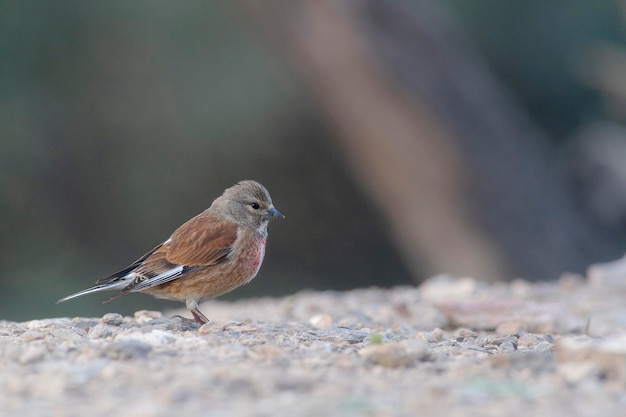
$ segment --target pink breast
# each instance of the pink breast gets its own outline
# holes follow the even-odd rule
[[[249,260],[250,263],[251,275],[249,279],[250,280],[255,277],[259,270],[261,266],[264,257],[266,244],[266,239],[259,239],[256,245],[252,248],[251,248]]]

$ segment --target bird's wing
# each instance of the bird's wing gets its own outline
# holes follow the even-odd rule
[[[169,262],[177,265],[194,266],[210,266],[223,262],[230,253],[237,238],[237,225],[232,222],[223,220],[205,212],[190,220],[174,232],[168,245],[165,259]]]
[[[123,270],[104,279],[108,282],[133,273],[133,280],[117,294],[111,297],[108,301],[130,292],[140,291],[160,285],[184,276],[186,272],[200,267],[216,265],[226,260],[237,237],[237,225],[231,222],[216,219],[211,215],[204,213],[190,220],[174,232],[171,238],[151,251]]]

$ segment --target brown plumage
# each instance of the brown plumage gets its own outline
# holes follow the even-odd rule
[[[59,302],[94,292],[113,290],[119,291],[104,302],[107,302],[132,292],[143,292],[161,298],[185,302],[196,321],[204,324],[209,320],[198,310],[198,302],[226,293],[248,282],[256,276],[264,258],[268,223],[270,219],[284,217],[273,205],[268,191],[260,183],[253,181],[242,181],[226,190],[214,201],[209,208],[180,226],[168,239],[122,270],[96,281],[95,286],[63,298]]]

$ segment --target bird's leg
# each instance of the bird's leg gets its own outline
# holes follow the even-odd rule
[[[209,322],[208,318],[201,313],[197,308],[196,310],[192,310],[191,312],[196,322],[197,322],[202,325],[203,324],[205,324]]]
[[[195,300],[187,300],[186,302],[186,306],[193,316],[196,322],[200,323],[201,325],[209,322],[208,318],[199,310],[197,301]]]

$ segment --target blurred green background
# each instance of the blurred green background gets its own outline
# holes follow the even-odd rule
[[[104,295],[92,295],[55,306],[56,299],[89,286],[97,279],[120,269],[169,236],[178,225],[207,207],[225,188],[242,179],[257,179],[270,190],[276,206],[288,218],[271,224],[266,260],[257,279],[226,298],[288,294],[303,288],[336,289],[416,283],[434,273],[447,271],[444,264],[421,270],[410,259],[428,258],[406,239],[398,239],[398,225],[410,220],[400,218],[371,190],[375,182],[363,179],[351,156],[358,143],[342,141],[342,130],[316,94],[315,68],[301,62],[250,2],[64,1],[2,2],[0,15],[0,319],[25,320],[39,317],[92,315],[183,306],[136,294],[103,306]],[[532,261],[515,263],[530,248],[520,239],[493,238],[511,272],[500,278],[555,279],[558,271],[584,272],[584,264],[616,257],[624,251],[624,200],[619,163],[605,163],[605,155],[624,155],[626,78],[625,21],[622,2],[573,1],[566,5],[555,0],[511,4],[494,0],[449,0],[441,2],[399,1],[396,6],[418,16],[425,7],[456,33],[450,42],[477,57],[488,74],[538,133],[540,160],[554,172],[579,214],[589,222],[594,250],[567,254],[577,261],[571,265],[559,256],[545,256],[546,274],[533,274]],[[315,3],[270,1],[264,13],[277,12],[295,34],[302,14],[317,13]],[[383,6],[357,1],[343,5],[366,28],[387,12]],[[496,166],[470,157],[471,151],[459,144],[459,154],[474,166]],[[486,222],[485,235],[513,236],[497,224]],[[382,65],[378,68],[402,87],[402,75]],[[385,53],[396,50],[373,43],[372,51],[385,63]],[[497,205],[487,204],[480,217],[496,218]],[[397,50],[420,47],[409,35]],[[419,19],[401,23],[410,27],[419,27]],[[302,5],[293,16],[284,10]],[[517,223],[503,216],[502,224]]]

